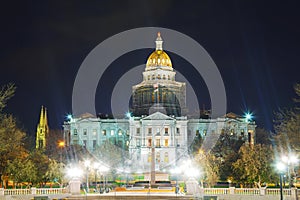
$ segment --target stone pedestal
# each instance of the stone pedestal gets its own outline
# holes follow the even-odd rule
[[[32,195],[36,195],[36,190],[38,190],[34,187],[31,188],[31,193]]]
[[[234,193],[235,195],[235,187],[229,187],[229,194],[233,195]]]
[[[266,194],[266,187],[261,187],[260,190],[260,194],[261,196],[265,196]]]
[[[298,200],[297,188],[291,188],[291,198],[297,200]]]
[[[81,182],[77,179],[72,179],[69,183],[69,191],[72,195],[76,195],[80,194],[80,186]]]
[[[186,184],[187,194],[192,195],[200,194],[200,188],[198,183],[194,178],[190,178],[187,182],[186,180]]]
[[[0,196],[4,196],[4,188],[0,188]]]

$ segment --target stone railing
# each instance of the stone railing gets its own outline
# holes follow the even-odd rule
[[[261,196],[279,196],[280,194],[280,189],[278,188],[239,188],[232,187],[228,188],[200,188],[198,192],[202,195],[213,195],[217,196],[220,195],[224,196],[229,195],[237,195],[241,196],[242,195]],[[283,195],[285,196],[289,196],[293,197],[297,196],[297,189],[295,188],[291,188],[293,189],[283,189]],[[196,194],[197,193],[196,191],[192,194]]]
[[[202,192],[205,194],[210,195],[225,194],[229,194],[229,188],[201,188]]]
[[[279,196],[280,194],[280,189],[278,188],[239,188],[231,187],[229,188],[200,188],[200,194],[205,195],[242,195],[270,196]],[[286,196],[290,196],[293,198],[297,196],[297,190],[296,188],[292,188],[290,189],[283,189],[283,195]]]
[[[61,194],[66,193],[66,188],[37,188],[33,187],[29,189],[8,189],[0,188],[0,196],[9,195],[9,196],[16,195],[44,195],[53,194]]]
[[[199,188],[198,192],[203,195],[225,196],[232,195],[241,196],[245,195],[246,196],[279,196],[280,194],[280,189],[278,188],[239,188],[229,187],[231,188]],[[26,195],[48,195],[63,194],[67,193],[67,189],[65,188],[37,188],[33,187],[29,189],[8,189],[0,188],[0,198],[1,200],[1,196]],[[293,189],[283,189],[283,194],[284,196],[288,196],[292,199],[296,199],[297,193],[297,189],[295,188],[291,188]]]

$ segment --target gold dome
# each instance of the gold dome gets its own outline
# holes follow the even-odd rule
[[[146,65],[146,67],[150,67],[163,66],[171,67],[172,69],[172,65],[170,57],[167,54],[167,53],[162,50],[156,50],[149,56]]]
[[[162,45],[163,41],[161,37],[159,31],[158,34],[156,41],[156,50],[148,57],[146,65],[146,70],[152,67],[162,66],[166,67],[170,67],[172,70],[172,63],[170,58],[164,50],[163,52]]]

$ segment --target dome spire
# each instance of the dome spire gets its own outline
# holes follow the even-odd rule
[[[162,51],[163,50],[162,47],[163,40],[162,40],[160,32],[158,32],[157,35],[156,42],[155,40],[156,44],[156,50],[161,50]]]

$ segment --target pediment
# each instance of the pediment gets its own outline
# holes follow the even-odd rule
[[[143,120],[173,120],[175,119],[171,117],[164,114],[160,112],[156,112],[142,119]]]

